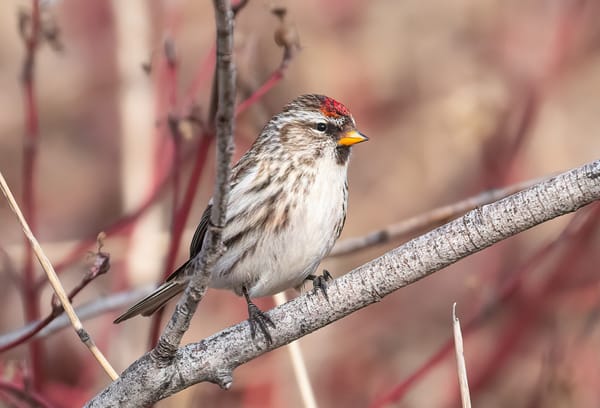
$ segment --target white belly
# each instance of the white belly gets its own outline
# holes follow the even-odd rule
[[[308,275],[313,273],[321,261],[331,250],[337,238],[336,230],[341,229],[347,201],[346,178],[347,165],[339,165],[333,160],[317,160],[314,170],[314,181],[305,191],[303,183],[308,184],[310,176],[301,178],[297,174],[294,180],[301,185],[296,196],[289,201],[297,203],[289,209],[289,221],[284,228],[237,245],[228,248],[217,264],[213,273],[211,286],[216,288],[231,289],[240,294],[242,286],[246,286],[251,297],[258,297],[272,295],[286,289],[301,285]],[[236,211],[236,200],[240,200],[241,194],[232,192],[230,210]],[[228,232],[226,227],[224,233],[225,240],[235,232]],[[281,199],[277,204],[281,208],[287,204]],[[237,205],[250,205],[247,203],[238,203]],[[241,256],[247,250],[249,255]]]

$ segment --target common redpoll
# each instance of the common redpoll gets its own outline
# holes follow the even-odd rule
[[[324,280],[330,277],[328,273],[318,277],[313,274],[323,258],[329,254],[345,223],[348,193],[347,186],[347,171],[351,146],[369,139],[356,129],[355,121],[346,107],[332,98],[311,94],[298,97],[270,120],[252,146],[232,169],[231,187],[227,210],[227,219],[223,232],[223,240],[226,250],[216,263],[211,275],[211,288],[229,289],[246,299],[252,336],[258,326],[270,343],[271,337],[267,326],[275,327],[268,316],[252,303],[251,298],[272,295],[292,287],[298,288],[309,278],[316,287],[324,288]],[[138,314],[150,315],[183,290],[188,282],[186,267],[201,250],[211,210],[210,202],[195,232],[190,248],[190,259],[169,276],[166,282],[115,320],[116,324]]]

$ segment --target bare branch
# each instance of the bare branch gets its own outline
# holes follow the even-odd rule
[[[273,8],[272,13],[279,18],[280,24],[274,35],[276,43],[283,49],[282,59],[279,66],[274,70],[266,81],[248,97],[237,106],[236,111],[236,117],[258,101],[270,90],[283,79],[284,75],[288,68],[291,61],[300,49],[299,36],[294,26],[286,22],[285,17],[287,11],[284,7]]]
[[[461,331],[460,322],[456,315],[456,302],[454,302],[452,309],[453,335],[455,344],[455,352],[457,363],[457,370],[459,382],[462,406],[464,408],[471,408],[469,389],[464,353],[462,333]]]
[[[304,408],[318,408],[313,387],[311,383],[304,356],[300,347],[299,342],[292,342],[286,346],[291,362],[295,378]],[[276,305],[280,306],[288,301],[285,291],[273,296]]]
[[[62,304],[57,299],[55,294],[52,299],[52,307],[51,311],[45,318],[26,325],[28,330],[19,330],[20,336],[11,336],[12,340],[0,345],[0,353],[17,346],[32,338],[35,338],[37,334],[63,313],[64,310]],[[108,254],[101,251],[104,233],[100,233],[98,240],[98,250],[95,254],[94,262],[80,283],[71,290],[67,296],[70,303],[76,295],[100,275],[107,273],[110,267],[110,258]]]
[[[230,166],[233,150],[233,138],[235,95],[235,69],[233,61],[233,15],[230,0],[214,0],[217,32],[217,108],[215,128],[217,143],[217,174],[212,204],[211,217],[203,249],[195,258],[186,272],[192,274],[191,279],[155,349],[151,352],[153,357],[160,361],[169,361],[176,353],[183,335],[188,328],[191,319],[208,286],[211,271],[222,252],[222,240],[221,233],[225,220],[229,192]]]
[[[0,173],[0,188],[8,201],[12,211],[15,213],[26,237],[46,274],[55,292],[73,327],[80,339],[88,348],[95,358],[110,377],[114,380],[119,377],[116,372],[102,353],[97,347],[77,316],[59,279],[52,265],[39,244],[28,225],[20,209],[1,172]]]
[[[461,217],[399,247],[333,281],[328,290],[329,302],[317,292],[309,292],[268,312],[278,329],[272,333],[273,343],[268,347],[262,339],[252,341],[248,322],[244,321],[206,339],[185,346],[176,351],[172,360],[159,362],[149,354],[143,356],[122,373],[121,377],[110,385],[87,404],[88,407],[119,406],[123,407],[146,406],[199,382],[208,381],[227,387],[231,385],[231,373],[237,367],[267,352],[297,339],[381,299],[391,293],[504,239],[551,219],[574,211],[600,198],[600,160],[559,175],[497,202],[473,210]]]
[[[2,379],[0,381],[0,389],[9,393],[15,396],[20,400],[26,403],[30,406],[33,406],[43,408],[50,408],[55,407],[41,395],[35,391],[30,389],[27,385],[20,385],[13,382]]]
[[[20,33],[24,42],[26,50],[21,69],[21,81],[23,93],[24,106],[25,132],[23,142],[22,178],[23,182],[22,205],[25,219],[27,219],[32,235],[37,233],[37,225],[38,213],[36,205],[36,194],[38,158],[40,137],[39,114],[38,101],[36,97],[37,89],[37,82],[35,78],[35,68],[41,41],[41,11],[40,0],[31,0],[31,12],[22,12],[19,21]],[[39,300],[40,294],[35,284],[36,278],[33,248],[25,237],[24,248],[24,263],[22,277],[21,293],[25,318],[27,321],[38,319],[40,315]],[[44,351],[40,344],[34,341],[29,344],[29,357],[32,375],[33,389],[39,389],[43,368]]]
[[[540,178],[511,185],[504,188],[485,191],[475,196],[470,197],[464,200],[434,209],[426,213],[421,214],[372,232],[362,237],[349,238],[338,242],[333,249],[329,256],[335,257],[349,254],[397,239],[437,226],[466,212],[480,206],[494,202],[516,192],[532,186],[546,179],[547,178]]]
[[[137,289],[115,293],[84,304],[76,308],[75,311],[79,318],[83,321],[105,314],[111,311],[119,310],[147,295],[155,288],[155,285],[147,285]],[[41,324],[44,320],[37,320],[26,325],[11,332],[0,335],[0,350],[9,348],[10,343],[14,343],[20,338],[35,330],[37,326]],[[63,314],[53,320],[33,336],[36,338],[43,338],[49,336],[62,329],[69,326],[70,322],[67,316]]]

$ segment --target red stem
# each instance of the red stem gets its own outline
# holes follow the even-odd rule
[[[163,276],[164,280],[174,269],[176,259],[185,226],[190,212],[200,179],[202,175],[208,152],[213,136],[209,134],[205,134],[198,146],[197,150],[195,163],[187,187],[185,194],[183,198],[181,207],[178,211],[173,224],[173,229],[168,251]],[[160,332],[160,325],[164,309],[160,309],[154,315],[152,319],[149,342],[151,347],[154,347],[158,339]]]
[[[177,108],[177,87],[178,67],[174,40],[168,35],[164,43],[164,75],[160,75],[161,80],[159,84],[164,86],[166,97],[167,122],[170,139],[173,145],[172,154],[172,220],[172,225],[176,217],[178,204],[180,187],[181,159],[180,149],[182,136],[179,129],[180,121],[179,116],[175,113]],[[158,114],[163,114],[160,110]],[[165,140],[170,140],[166,136]]]
[[[37,153],[39,137],[39,123],[35,87],[34,73],[36,54],[39,45],[40,31],[40,17],[39,0],[32,0],[32,9],[30,19],[30,33],[24,32],[26,48],[26,53],[23,66],[22,81],[24,96],[25,126],[26,130],[23,149],[23,212],[34,235],[37,233],[37,215],[35,205],[35,180],[37,164]],[[35,276],[35,261],[33,251],[27,239],[24,239],[25,255],[21,292],[26,321],[34,321],[39,319],[39,300]],[[32,385],[35,390],[39,390],[42,382],[43,351],[41,342],[33,340],[29,345],[29,350],[31,362]]]
[[[171,227],[171,238],[169,242],[171,247],[174,240],[177,216],[177,211],[180,193],[180,180],[181,166],[180,149],[181,133],[179,129],[181,117],[176,113],[177,107],[177,83],[178,69],[176,57],[175,45],[171,36],[167,35],[164,44],[164,57],[161,61],[161,70],[158,74],[158,78],[157,87],[159,91],[157,113],[159,118],[166,117],[166,126],[162,128],[168,130],[162,139],[161,143],[172,142],[171,158],[172,178],[172,204]],[[157,157],[157,167],[160,167],[160,156],[166,150],[160,147]],[[167,19],[172,25],[174,16],[171,12]],[[162,275],[164,276],[168,273],[164,270]],[[151,333],[155,331],[152,325]],[[167,258],[171,257],[169,252]]]
[[[181,160],[181,136],[179,131],[175,130],[173,133],[173,140],[174,144],[172,162],[173,173],[172,180],[172,206],[171,223],[172,233],[174,233],[177,216],[177,209],[179,205],[179,201],[181,185],[181,169],[182,165]],[[178,121],[176,125],[178,125]]]
[[[238,105],[236,109],[235,115],[238,116],[259,100],[283,78],[284,68],[281,67],[274,71],[271,75],[264,83],[264,84],[245,100]]]
[[[29,405],[33,407],[52,408],[53,406],[50,402],[46,400],[39,394],[29,389],[26,389],[25,386],[16,384],[2,379],[0,379],[0,389],[5,391],[15,396],[21,400],[26,401]]]
[[[551,55],[548,62],[548,68],[541,78],[542,82],[551,83],[554,79],[560,73],[562,66],[566,60],[574,42],[577,40],[576,34],[580,34],[583,28],[581,20],[585,13],[588,0],[570,0],[563,4],[564,10],[557,25],[557,28],[554,34],[553,43],[551,50]]]
[[[198,69],[190,86],[183,100],[183,106],[185,111],[190,111],[190,109],[203,84],[210,78],[214,70],[216,55],[216,47],[214,44],[211,49]]]
[[[129,213],[124,215],[103,229],[107,237],[115,236],[113,235],[127,232],[130,228],[137,220],[141,216],[155,203],[167,187],[172,176],[172,166],[161,176],[160,180],[142,204],[136,209]],[[95,245],[97,244],[97,231],[92,235],[79,241],[75,247],[71,251],[55,264],[55,269],[57,273],[64,271],[65,269],[81,259],[81,257]],[[47,283],[47,279],[44,277],[35,284],[39,288]],[[184,154],[182,161],[186,162],[193,157],[191,154]]]
[[[94,263],[88,272],[83,278],[80,283],[71,290],[68,295],[68,299],[72,301],[76,295],[88,285],[96,278],[101,275],[107,273],[110,267],[109,255],[102,252],[98,252]],[[30,330],[11,342],[0,347],[0,354],[25,342],[30,339],[64,312],[61,305],[53,301],[51,313],[50,314],[33,326]]]
[[[171,168],[164,176],[144,202],[135,210],[123,216],[102,230],[110,237],[124,231],[128,228],[155,203],[168,184],[169,180],[172,176],[173,169]],[[71,251],[55,264],[55,271],[60,272],[80,259],[97,241],[97,232],[78,243]],[[281,66],[275,71],[271,75],[264,84],[247,99],[238,105],[235,115],[239,115],[256,102],[282,79],[285,66]],[[205,79],[203,73],[210,73],[214,64],[214,52],[211,52],[204,65],[198,74],[192,88],[199,87],[201,82]],[[186,101],[190,101],[193,97],[194,93],[190,91],[186,96]],[[45,279],[37,283],[38,287],[46,283]],[[182,161],[187,161],[188,157],[184,157]]]
[[[129,213],[124,215],[111,224],[106,226],[103,230],[108,238],[119,233],[126,232],[137,220],[141,216],[155,203],[168,185],[172,175],[173,170],[171,166],[160,178],[160,181],[156,184],[151,192],[143,203],[136,209]],[[77,261],[92,247],[97,244],[97,231],[94,234],[82,240],[65,256],[60,261],[55,264],[55,271],[60,272]],[[194,156],[185,154],[182,160],[186,162]],[[44,285],[47,281],[45,278],[38,282],[38,286]]]
[[[175,262],[179,249],[184,228],[187,222],[193,201],[204,166],[208,149],[212,140],[212,135],[205,135],[198,147],[196,160],[193,171],[188,184],[181,208],[177,211],[177,215],[174,220],[172,234],[167,255],[167,259],[163,276],[164,280],[174,270]],[[288,65],[286,60],[271,75],[258,89],[237,107],[236,112],[236,116],[243,112],[259,100],[283,78],[283,74]],[[160,309],[154,315],[152,319],[149,342],[150,347],[154,347],[158,339],[160,332],[160,325],[164,309]],[[210,51],[211,58],[206,60],[200,72],[208,71],[208,69],[214,65],[214,52]],[[198,79],[204,75],[197,75],[197,82],[193,86],[198,86]],[[188,94],[188,98],[190,101],[193,93],[191,90]]]
[[[523,278],[532,269],[539,265],[540,262],[551,253],[557,250],[560,245],[570,242],[571,238],[576,232],[577,221],[574,219],[565,229],[558,238],[541,248],[519,267],[508,281],[503,285],[498,296],[491,305],[487,304],[482,307],[476,315],[469,319],[463,327],[463,337],[466,340],[470,334],[484,322],[484,317],[488,315],[492,308],[497,308],[501,305],[511,300],[519,291],[523,283]],[[453,350],[453,339],[449,338],[440,348],[436,353],[432,356],[419,368],[392,389],[382,396],[378,398],[371,404],[371,408],[379,408],[391,403],[401,400],[412,387],[422,379],[434,368],[446,358]]]
[[[435,354],[420,367],[389,392],[378,398],[368,407],[373,408],[381,408],[387,405],[395,402],[399,400],[419,381],[433,368],[443,361],[453,349],[453,345],[452,341],[447,341]]]
[[[154,188],[142,204],[136,209],[129,213],[124,215],[111,224],[107,226],[103,230],[106,234],[109,237],[127,230],[127,229],[155,203],[168,184],[171,172],[170,170]],[[71,251],[55,264],[55,269],[58,274],[75,262],[80,260],[83,255],[92,247],[97,243],[97,231],[94,234],[80,241]],[[47,281],[45,278],[38,283],[40,286],[45,284]]]
[[[28,331],[19,337],[1,347],[0,348],[0,353],[4,352],[17,346],[27,341],[33,337],[51,322],[56,317],[50,315],[45,318],[41,320]]]
[[[471,395],[474,396],[499,373],[502,367],[510,361],[510,355],[522,339],[535,327],[534,323],[543,311],[545,303],[555,289],[560,286],[565,275],[571,278],[577,270],[576,263],[582,259],[581,254],[588,250],[592,241],[591,237],[600,222],[600,205],[596,205],[586,216],[587,222],[580,226],[578,231],[562,242],[569,245],[552,268],[544,282],[535,285],[534,289],[521,294],[518,298],[522,303],[516,308],[518,312],[513,314],[513,320],[503,336],[498,340],[496,347],[482,365],[485,368],[470,380],[470,387]]]

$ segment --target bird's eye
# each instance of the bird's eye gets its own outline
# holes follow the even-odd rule
[[[327,129],[328,128],[326,123],[322,122],[316,124],[316,130],[320,132],[325,132]]]

